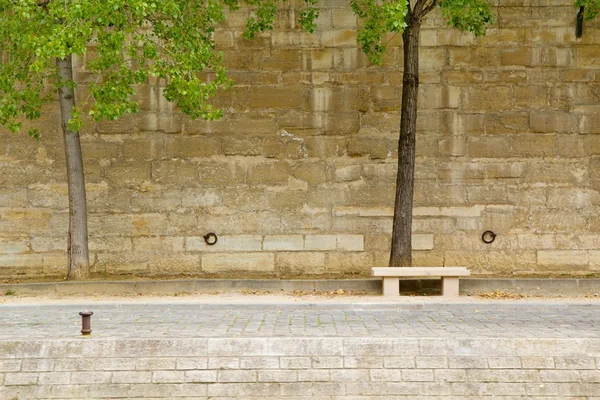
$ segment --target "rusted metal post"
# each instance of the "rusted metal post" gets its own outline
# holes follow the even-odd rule
[[[82,316],[82,325],[81,334],[84,335],[90,335],[92,331],[91,326],[91,317],[93,314],[93,312],[84,311],[86,312],[81,312],[78,314]]]

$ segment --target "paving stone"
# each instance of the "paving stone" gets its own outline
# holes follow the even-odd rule
[[[206,341],[181,342],[177,348],[171,345],[167,346],[169,353],[160,355],[187,357],[205,355],[207,350],[216,349],[222,357],[246,355],[251,356],[263,355],[267,350],[277,356],[278,348],[299,347],[307,355],[326,356],[321,350],[329,352],[329,356],[341,355],[342,343],[332,339],[337,337],[365,337],[362,343],[355,342],[345,347],[345,355],[359,357],[367,350],[379,353],[393,351],[399,356],[419,355],[417,337],[428,353],[422,356],[439,357],[451,350],[447,347],[452,344],[424,339],[444,337],[457,339],[482,338],[600,338],[600,308],[583,305],[517,305],[487,304],[475,306],[469,305],[440,309],[433,307],[414,308],[344,309],[279,306],[275,308],[269,305],[248,307],[240,306],[199,307],[194,305],[166,304],[152,305],[129,304],[125,305],[95,305],[92,325],[94,338],[118,337],[122,339],[161,338],[216,338],[206,346]],[[162,351],[158,343],[148,342],[141,344],[133,341],[122,344],[68,343],[57,342],[47,345],[34,339],[67,338],[79,338],[79,306],[64,306],[55,305],[35,307],[0,306],[0,340],[28,337],[28,349],[18,348],[22,357],[25,351],[33,357],[43,355],[49,357],[76,351],[82,355],[100,357],[116,355],[123,358],[133,355],[143,358],[142,351],[154,355]],[[245,344],[238,340],[230,341],[226,339],[242,337],[282,338],[271,342]],[[331,339],[310,350],[298,337],[322,337]],[[514,358],[491,361],[490,368],[500,368],[503,361],[517,363]],[[395,338],[393,350],[388,348],[389,344],[376,338]],[[0,357],[16,349],[3,349],[0,341]],[[562,368],[568,368],[569,359],[561,359]],[[586,368],[593,368],[594,359],[586,361]],[[127,364],[117,368],[130,369]]]
[[[600,309],[585,305],[517,304],[482,304],[451,307],[425,306],[359,307],[273,305],[121,304],[117,305],[99,304],[94,307],[93,336],[84,340],[79,333],[79,306],[0,306],[0,398],[45,398],[93,400],[106,397],[187,398],[204,399],[208,396],[224,399],[242,398],[268,400],[283,398],[311,399],[395,400],[491,398],[509,400],[525,398],[586,398],[599,393],[600,377]]]

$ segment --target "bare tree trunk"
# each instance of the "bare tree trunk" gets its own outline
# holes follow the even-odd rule
[[[87,278],[90,272],[88,248],[87,211],[83,164],[79,133],[68,129],[68,122],[71,118],[73,109],[75,105],[74,90],[69,84],[73,82],[72,63],[71,55],[63,59],[57,59],[58,74],[62,86],[59,89],[59,98],[61,113],[61,122],[63,131],[67,169],[69,200],[68,262],[68,280],[78,280]]]
[[[409,267],[412,263],[412,219],[416,139],[417,106],[419,79],[419,48],[420,20],[413,17],[403,33],[404,53],[404,63],[401,118],[400,127],[400,134],[398,146],[398,166],[391,250],[389,267]]]

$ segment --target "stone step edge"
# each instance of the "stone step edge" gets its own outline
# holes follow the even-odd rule
[[[285,280],[267,279],[208,279],[129,281],[89,281],[0,284],[0,296],[8,294],[90,294],[129,294],[172,293],[226,291],[238,292],[243,290],[256,291],[269,291],[275,294],[289,293],[294,291],[321,292],[335,291],[340,289],[346,292],[365,292],[369,294],[381,294],[382,282],[380,278],[368,279]],[[460,292],[465,295],[500,291],[526,295],[567,295],[576,296],[600,294],[600,279],[568,278],[465,278],[460,280]],[[411,291],[428,290],[433,292],[441,290],[441,279],[401,279],[400,291]]]

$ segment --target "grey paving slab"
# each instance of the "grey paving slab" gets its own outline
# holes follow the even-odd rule
[[[600,338],[600,305],[546,304],[476,304],[430,305],[415,307],[396,307],[388,305],[379,305],[344,307],[340,305],[320,306],[316,304],[301,306],[286,305],[192,304],[125,304],[95,304],[89,309],[94,312],[92,319],[93,337],[102,338],[271,337],[370,337],[525,338]],[[80,318],[78,314],[84,307],[77,305],[60,305],[30,306],[0,306],[0,340],[31,339],[59,339],[79,336]]]

